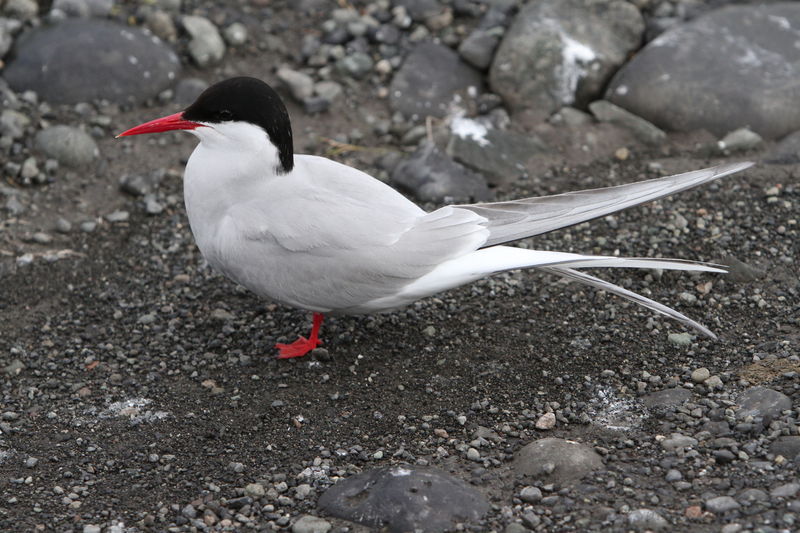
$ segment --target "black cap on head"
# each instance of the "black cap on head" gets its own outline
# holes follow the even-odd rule
[[[206,89],[183,113],[183,119],[197,122],[216,123],[235,121],[247,122],[260,127],[267,133],[271,141],[278,149],[280,164],[279,171],[288,172],[293,169],[293,140],[289,115],[280,97],[269,85],[258,79],[250,77],[234,77],[215,84]]]

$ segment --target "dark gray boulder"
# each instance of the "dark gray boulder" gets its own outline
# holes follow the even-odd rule
[[[123,26],[111,21],[95,19],[66,19],[54,25],[33,29],[18,39],[4,76],[12,88],[17,91],[33,90],[46,101],[67,104],[103,99],[118,103],[140,102],[155,96],[170,86],[180,73],[181,67],[179,59],[173,51],[156,37],[138,28]]]
[[[483,84],[480,72],[462,60],[456,52],[445,46],[432,43],[422,43],[415,48],[395,75],[390,85],[390,104],[393,110],[398,111],[407,116],[431,116],[442,117],[446,115],[450,104],[458,93],[467,91],[471,86],[481,91]]]
[[[800,3],[777,3],[769,5],[731,6],[710,12],[686,24],[675,26],[652,41],[616,74],[607,90],[606,99],[665,129],[679,131],[708,130],[719,137],[741,127],[747,127],[766,138],[779,138],[800,128],[800,85],[796,82],[800,77],[800,49],[796,44],[800,39]]]
[[[408,465],[370,470],[345,479],[328,489],[320,498],[318,504],[321,509],[334,516],[376,528],[385,528],[392,532],[414,532],[433,533],[454,530],[456,524],[478,520],[489,510],[489,504],[482,494],[462,481],[439,470]]]
[[[490,84],[493,91],[501,95],[513,110],[530,109],[548,115],[567,105],[584,106],[600,94],[611,75],[641,43],[645,25],[639,11],[629,2],[618,0],[542,0],[529,3],[520,11],[496,52],[490,71]]]

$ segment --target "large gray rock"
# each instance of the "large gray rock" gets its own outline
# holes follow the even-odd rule
[[[453,530],[456,524],[476,520],[482,517],[489,509],[488,503],[482,494],[462,481],[439,470],[408,465],[375,469],[344,479],[326,491],[319,499],[320,508],[334,516],[376,528],[385,528],[392,532],[416,531],[429,533]]]
[[[437,149],[433,143],[424,142],[411,156],[399,164],[392,173],[392,183],[410,192],[420,200],[439,202],[449,199],[456,202],[479,201],[489,200],[490,193],[484,178],[455,162],[448,156]]]
[[[493,91],[503,96],[512,109],[530,109],[549,114],[566,105],[585,105],[599,94],[612,74],[640,44],[645,26],[639,11],[630,3],[622,0],[542,0],[527,4],[519,13],[496,53],[490,71],[490,81]]]
[[[34,90],[42,99],[56,103],[73,103],[104,99],[119,103],[140,102],[154,96],[172,84],[181,69],[180,62],[176,54],[158,39],[137,28],[123,26],[111,21],[94,19],[67,19],[53,26],[36,28],[21,36],[16,44],[14,57],[4,72],[4,77],[15,91]]]
[[[543,142],[533,135],[522,135],[508,131],[485,127],[474,119],[458,118],[452,122],[452,133],[447,149],[448,153],[458,162],[486,176],[488,183],[494,186],[501,186],[512,182],[526,174],[526,161],[548,151]]]
[[[764,137],[778,138],[800,128],[800,86],[796,82],[800,75],[800,49],[795,45],[800,39],[800,4],[787,2],[767,5],[732,6],[713,11],[690,22],[667,31],[652,41],[616,74],[609,87],[606,98],[665,129],[681,131],[704,129],[721,136],[740,127],[747,126]]]
[[[407,116],[430,116],[442,117],[446,115],[450,104],[457,93],[465,91],[470,87],[481,89],[483,84],[481,74],[475,69],[461,60],[456,52],[445,46],[432,43],[424,43],[417,46],[407,58],[392,80],[390,87],[390,104],[393,110],[398,111]]]
[[[525,446],[519,451],[512,467],[516,473],[525,476],[541,479],[549,483],[565,484],[578,479],[591,472],[604,469],[602,458],[591,448],[581,443],[557,438],[545,438],[533,442]]]
[[[790,398],[783,393],[764,387],[757,386],[746,390],[739,395],[736,400],[740,407],[737,413],[738,418],[744,418],[750,416],[757,418],[762,418],[768,423],[781,416],[781,411],[792,409],[792,402]]]

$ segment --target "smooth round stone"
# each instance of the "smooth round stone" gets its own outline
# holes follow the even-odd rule
[[[158,38],[138,28],[123,26],[111,21],[95,19],[68,19],[53,25],[33,29],[19,38],[14,56],[4,71],[4,76],[12,88],[19,92],[33,90],[43,99],[50,102],[69,104],[104,99],[117,103],[141,102],[157,95],[172,84],[180,72],[181,66],[178,56]]]

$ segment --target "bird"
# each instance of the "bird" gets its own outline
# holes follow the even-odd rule
[[[447,205],[428,212],[387,184],[351,166],[318,156],[295,154],[290,117],[282,99],[274,89],[260,79],[243,76],[223,80],[207,88],[184,110],[125,130],[119,137],[184,129],[200,140],[186,163],[183,186],[186,211],[197,246],[210,266],[262,298],[314,313],[311,334],[288,344],[277,343],[278,359],[301,357],[322,344],[319,334],[324,316],[389,312],[426,297],[505,271],[524,269],[544,271],[609,292],[674,319],[715,340],[716,336],[707,328],[670,307],[581,271],[586,268],[615,267],[661,269],[725,273],[725,266],[680,259],[599,256],[508,246],[514,241],[567,227],[692,188],[746,169],[752,162],[730,163],[691,172],[610,187],[489,203]]]

